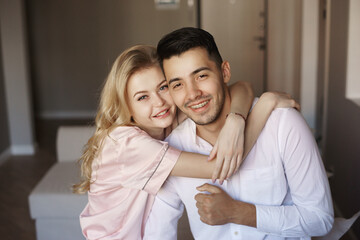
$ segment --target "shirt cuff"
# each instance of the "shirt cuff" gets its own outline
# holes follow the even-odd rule
[[[274,209],[274,206],[255,205],[256,209],[256,213],[257,229],[262,232],[269,234],[271,233],[272,234],[281,235],[281,228],[282,224],[276,216],[279,215],[275,212],[279,210],[278,208]]]

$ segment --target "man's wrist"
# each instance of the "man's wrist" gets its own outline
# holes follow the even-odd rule
[[[256,213],[256,206],[253,204],[243,202],[239,201],[235,201],[235,206],[236,206],[234,210],[234,216],[231,222],[236,223],[234,224],[244,225],[257,228]]]

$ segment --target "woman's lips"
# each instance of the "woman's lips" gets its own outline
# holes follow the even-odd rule
[[[154,116],[152,117],[157,118],[163,118],[167,117],[170,113],[169,109],[166,109],[160,112]]]

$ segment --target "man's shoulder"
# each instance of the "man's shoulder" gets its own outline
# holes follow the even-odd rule
[[[178,138],[184,136],[188,136],[192,134],[196,128],[196,126],[194,122],[189,118],[185,120],[173,130],[170,134],[165,140],[169,142],[171,139]],[[196,131],[195,132],[196,134]]]
[[[269,118],[270,123],[276,124],[281,126],[285,124],[290,124],[294,121],[302,121],[304,120],[303,117],[300,112],[293,108],[278,108],[274,109]]]
[[[286,140],[290,136],[296,136],[302,138],[306,136],[313,137],[312,132],[304,118],[300,112],[293,108],[276,108],[271,114],[263,130],[263,135],[269,137],[269,135],[276,138],[277,140],[282,142]]]

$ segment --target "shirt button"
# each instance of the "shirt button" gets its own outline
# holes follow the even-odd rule
[[[234,235],[238,235],[238,231],[236,231],[235,230]]]

